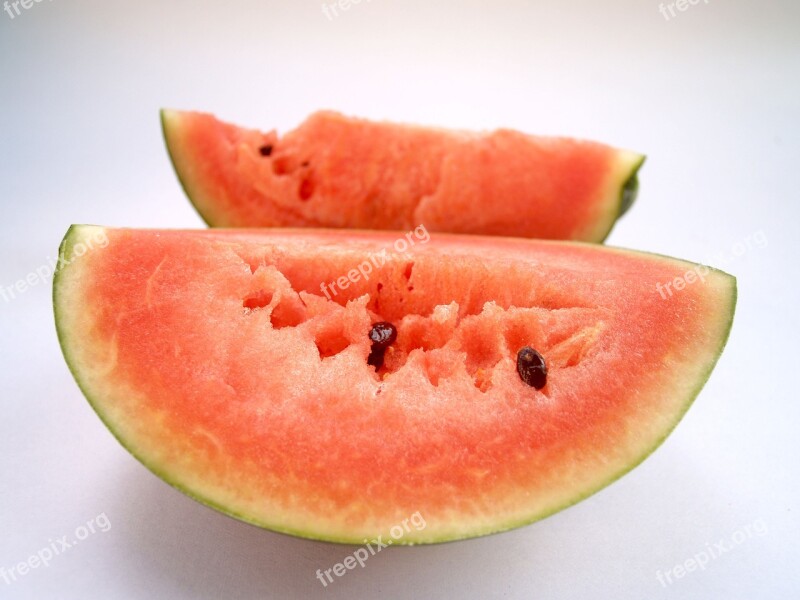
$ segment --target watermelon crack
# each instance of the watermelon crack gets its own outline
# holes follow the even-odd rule
[[[292,149],[286,150],[277,147],[277,143],[270,144],[270,150],[269,154],[259,153],[270,160],[273,174],[279,177],[292,177],[299,180],[296,193],[298,198],[302,201],[306,201],[310,200],[316,189],[316,181],[313,170],[309,159],[300,159]],[[268,196],[264,196],[264,200],[268,200]]]
[[[325,330],[317,333],[315,339],[315,343],[321,359],[330,358],[339,354],[351,345],[350,341],[344,334],[341,329]]]
[[[520,348],[527,345],[537,348],[545,356],[552,371],[577,366],[597,352],[607,325],[603,318],[607,318],[605,311],[597,312],[597,309],[584,309],[579,317],[574,310],[560,318],[557,311],[539,307],[503,307],[493,302],[487,302],[479,313],[460,316],[458,303],[436,306],[430,315],[406,314],[397,321],[398,340],[387,352],[382,376],[406,369],[419,369],[435,388],[439,385],[442,378],[469,378],[475,388],[486,394],[492,389],[495,377],[506,378],[515,372],[513,359]],[[548,397],[548,388],[538,392]],[[553,335],[546,332],[549,327],[557,333]],[[577,318],[584,323],[574,323]]]
[[[273,295],[270,291],[261,289],[257,292],[248,295],[243,301],[243,306],[246,308],[251,310],[268,306],[272,301]]]
[[[471,297],[481,289],[469,290],[461,301],[420,310],[412,292],[418,286],[424,294],[429,266],[427,262],[399,256],[393,257],[374,272],[367,288],[339,289],[336,295],[322,295],[317,293],[316,283],[300,271],[272,256],[249,256],[239,248],[236,253],[248,267],[252,278],[242,302],[246,314],[253,315],[263,311],[273,330],[287,329],[291,338],[313,340],[320,361],[338,356],[351,347],[353,359],[362,355],[366,366],[370,350],[369,327],[376,322],[388,321],[397,327],[398,339],[386,350],[383,363],[378,369],[370,369],[377,383],[399,372],[417,371],[435,388],[445,380],[467,382],[481,393],[489,393],[500,382],[512,378],[516,385],[522,385],[515,373],[514,358],[521,347],[530,346],[543,353],[552,372],[577,366],[596,353],[608,320],[613,317],[607,309],[572,302],[567,306],[557,298],[542,296],[518,306],[498,300],[480,304]],[[549,396],[547,388],[536,393]]]

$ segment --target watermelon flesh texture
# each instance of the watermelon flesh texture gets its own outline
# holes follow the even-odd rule
[[[643,460],[673,429],[705,382],[727,339],[736,300],[735,278],[716,270],[664,299],[655,288],[696,267],[676,259],[584,244],[436,234],[401,253],[394,248],[397,233],[296,230],[148,231],[72,226],[62,244],[61,255],[68,264],[55,276],[54,301],[57,327],[65,358],[87,399],[120,442],[153,472],[194,498],[249,523],[304,537],[350,543],[387,536],[404,520],[419,512],[426,526],[406,531],[396,544],[441,542],[497,532],[538,520],[601,489]],[[540,351],[548,363],[548,382],[540,392],[524,384],[514,368],[517,350],[526,344]],[[383,319],[396,325],[399,334],[379,371],[368,365],[370,325]],[[100,236],[108,243],[77,258],[76,248]],[[368,261],[375,266],[364,278],[356,276]],[[329,284],[349,275],[334,293]]]
[[[265,133],[225,123],[208,114],[164,110],[162,114],[163,130],[172,162],[187,194],[208,225],[220,227],[312,227],[407,230],[423,223],[432,231],[600,242],[606,238],[618,217],[632,204],[638,189],[637,173],[645,158],[641,155],[594,142],[533,136],[506,129],[482,133],[437,129],[350,118],[328,111],[315,113],[295,130],[279,137],[275,131]]]

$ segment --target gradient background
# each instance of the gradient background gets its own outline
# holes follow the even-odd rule
[[[711,380],[686,418],[662,448],[631,474],[587,501],[537,524],[502,535],[439,546],[387,549],[324,589],[314,575],[346,557],[354,548],[294,539],[247,526],[198,505],[151,475],[117,444],[83,400],[60,355],[53,327],[49,280],[0,305],[2,330],[0,438],[0,567],[8,568],[103,512],[113,526],[9,586],[0,578],[0,598],[128,599],[163,598],[534,598],[539,599],[798,598],[798,423],[797,370],[800,153],[800,4],[795,1],[708,1],[665,21],[655,1],[572,2],[364,0],[330,21],[318,0],[140,2],[45,0],[13,19],[0,12],[0,197],[2,202],[0,286],[7,287],[49,260],[70,223],[152,227],[202,227],[176,182],[161,140],[157,111],[161,106],[212,111],[231,121],[285,131],[322,106],[368,117],[470,128],[515,127],[529,132],[587,137],[648,153],[639,200],[614,231],[608,242],[708,262],[739,276],[740,298],[731,341]],[[655,576],[756,521],[768,529],[665,588]],[[733,256],[737,244],[755,234],[769,242]]]

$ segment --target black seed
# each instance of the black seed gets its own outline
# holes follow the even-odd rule
[[[372,342],[371,351],[368,360],[368,364],[378,369],[383,365],[386,349],[397,339],[397,330],[390,322],[378,322],[373,325],[369,333],[369,337]]]
[[[376,369],[380,369],[383,365],[385,356],[385,351],[383,350],[376,349],[373,347],[368,357],[368,365],[375,367]]]
[[[268,144],[259,148],[259,153],[263,156],[267,157],[270,156],[273,150],[273,146],[269,144]]]
[[[547,369],[545,361],[541,354],[529,346],[525,346],[518,351],[517,358],[517,371],[522,381],[528,385],[538,390],[542,389],[546,385],[547,373]]]
[[[373,325],[369,334],[370,339],[373,343],[373,348],[377,347],[384,350],[396,340],[397,334],[396,328],[390,322],[378,322]]]

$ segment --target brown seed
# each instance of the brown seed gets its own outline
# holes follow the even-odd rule
[[[377,346],[384,349],[394,342],[397,336],[397,330],[390,322],[378,322],[373,325],[369,334],[370,339],[373,343],[373,346]]]
[[[372,342],[371,351],[368,360],[368,364],[378,369],[383,366],[386,349],[397,339],[397,330],[390,322],[378,322],[373,325],[369,333],[369,337]]]
[[[541,354],[529,346],[525,346],[518,351],[517,358],[517,371],[522,381],[528,385],[538,390],[542,389],[546,385],[547,375],[547,369],[545,361]]]
[[[273,146],[271,144],[267,144],[267,145],[262,146],[259,148],[259,152],[261,156],[268,157],[270,156],[273,150]]]

